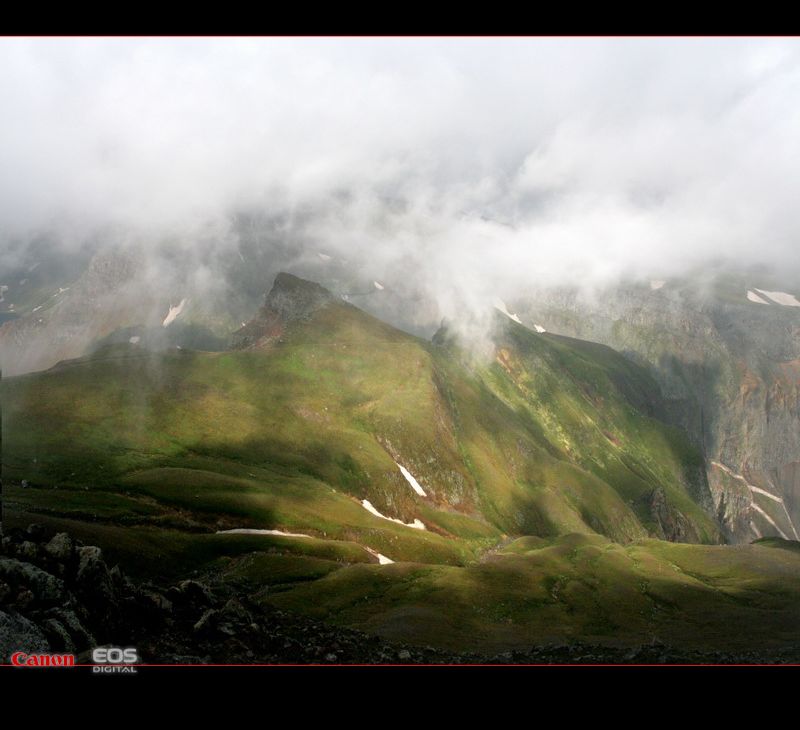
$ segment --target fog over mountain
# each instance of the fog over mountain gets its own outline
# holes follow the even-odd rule
[[[0,39],[0,400],[2,407],[0,586],[0,664],[21,652],[70,652],[87,665],[93,646],[136,647],[143,663],[417,662],[450,656],[506,663],[568,661],[689,663],[796,661],[800,620],[800,242],[800,41],[793,39],[368,38],[108,39]]]
[[[607,284],[622,278],[670,277],[707,262],[767,265],[785,273],[797,271],[796,242],[800,227],[795,195],[800,179],[799,115],[800,43],[791,39],[244,39],[6,39],[0,43],[0,92],[6,112],[0,119],[0,272],[24,262],[32,240],[71,253],[85,247],[136,246],[155,254],[150,271],[163,270],[161,256],[182,258],[195,280],[221,288],[217,267],[236,251],[243,231],[235,216],[255,212],[270,225],[262,243],[302,257],[323,255],[346,260],[367,278],[422,290],[447,318],[478,311],[499,292],[510,298],[534,284]]]

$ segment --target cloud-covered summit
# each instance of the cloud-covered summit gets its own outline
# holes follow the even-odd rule
[[[531,283],[607,283],[623,276],[670,276],[702,262],[722,260],[796,270],[800,223],[795,195],[800,186],[800,42],[792,39],[178,39],[6,39],[0,42],[0,266],[10,266],[27,240],[47,230],[66,248],[92,239],[190,251],[200,242],[227,250],[238,238],[229,221],[235,211],[256,210],[281,223],[276,236],[360,263],[374,278],[409,278],[436,299],[442,314],[452,316],[503,291],[509,297]]]

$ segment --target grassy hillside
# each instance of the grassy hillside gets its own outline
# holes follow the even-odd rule
[[[716,544],[720,534],[707,514],[708,492],[702,460],[680,432],[663,424],[659,391],[646,373],[607,347],[530,331],[498,314],[495,359],[478,359],[442,333],[432,344],[403,333],[343,302],[315,299],[319,293],[294,278],[289,288],[269,295],[281,305],[282,319],[268,305],[247,329],[249,348],[219,353],[174,349],[155,353],[126,343],[101,346],[91,357],[65,362],[45,372],[7,379],[2,384],[7,521],[65,528],[102,547],[134,573],[160,579],[203,572],[259,590],[268,585],[276,601],[376,630],[412,634],[446,604],[454,607],[444,642],[467,642],[484,620],[491,626],[506,608],[528,628],[510,631],[509,642],[543,635],[544,625],[559,621],[570,635],[613,636],[628,624],[619,617],[598,628],[599,615],[613,616],[617,589],[635,591],[641,576],[668,564],[678,547],[652,538]],[[551,607],[539,594],[561,584],[561,575],[577,581],[585,602]],[[669,568],[664,591],[678,591],[674,604],[696,599]],[[763,563],[777,566],[796,558],[762,545],[755,553]],[[704,571],[713,564],[711,548],[689,547]],[[419,617],[397,622],[385,613],[393,603]],[[224,533],[234,529],[283,531],[293,535]],[[414,475],[425,496],[414,491],[397,464]],[[631,619],[630,631],[639,635],[647,624]],[[558,556],[583,549],[586,560]],[[359,608],[347,607],[347,597],[357,595]],[[396,564],[378,564],[380,554]],[[302,305],[292,309],[298,290]]]
[[[772,545],[702,546],[647,540],[623,547],[602,537],[573,534],[549,540],[521,538],[483,560],[464,568],[402,564],[378,567],[367,565],[346,567],[316,582],[265,596],[264,600],[279,607],[301,610],[334,623],[358,627],[388,638],[421,644],[435,644],[457,649],[467,646],[491,653],[516,647],[581,640],[615,647],[660,642],[692,648],[740,650],[757,647],[766,652],[795,644],[800,619],[796,608],[800,595],[800,552]]]

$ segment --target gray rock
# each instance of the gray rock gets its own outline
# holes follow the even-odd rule
[[[50,647],[44,633],[30,620],[20,615],[0,611],[0,663],[9,663],[11,654],[16,651],[24,651],[28,653],[49,651]]]
[[[199,633],[204,633],[209,631],[215,626],[218,615],[218,611],[214,609],[208,609],[203,614],[199,620],[195,624],[193,628],[194,632]]]
[[[58,603],[63,599],[64,585],[62,581],[32,564],[9,558],[0,558],[0,579],[11,586],[15,586],[29,589],[36,600],[43,602]]]
[[[66,533],[58,533],[45,545],[45,550],[55,559],[65,562],[69,561],[73,556],[75,549],[74,540]]]
[[[29,560],[34,560],[37,558],[39,551],[38,545],[30,541],[24,541],[19,547],[17,551],[17,555],[20,559]]]
[[[193,580],[183,580],[178,585],[178,590],[183,596],[185,600],[201,605],[213,605],[215,601],[214,597],[208,587],[203,584]]]
[[[80,578],[81,573],[94,568],[98,563],[102,561],[102,551],[99,547],[93,546],[84,546],[77,549],[79,561],[78,571],[78,575]]]
[[[157,610],[163,612],[171,612],[173,608],[172,602],[159,592],[155,590],[146,588],[140,591],[140,596],[147,602]]]
[[[48,618],[41,622],[40,628],[47,637],[49,644],[53,651],[75,653],[76,648],[71,636],[65,627],[56,618]]]
[[[91,632],[85,628],[81,621],[72,609],[58,607],[49,610],[46,615],[55,619],[64,626],[73,642],[79,649],[83,647],[91,647],[97,644],[95,638]]]

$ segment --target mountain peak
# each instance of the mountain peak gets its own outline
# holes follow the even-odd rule
[[[234,347],[248,349],[268,346],[283,336],[286,326],[290,323],[309,319],[315,312],[337,301],[337,297],[324,287],[316,283],[285,272],[280,272],[276,276],[272,287],[266,296],[262,307],[253,319],[234,335]]]
[[[276,276],[272,287],[265,299],[265,308],[270,310],[280,317],[283,322],[305,319],[315,311],[336,300],[335,296],[327,289],[316,283],[285,272],[280,272]]]

